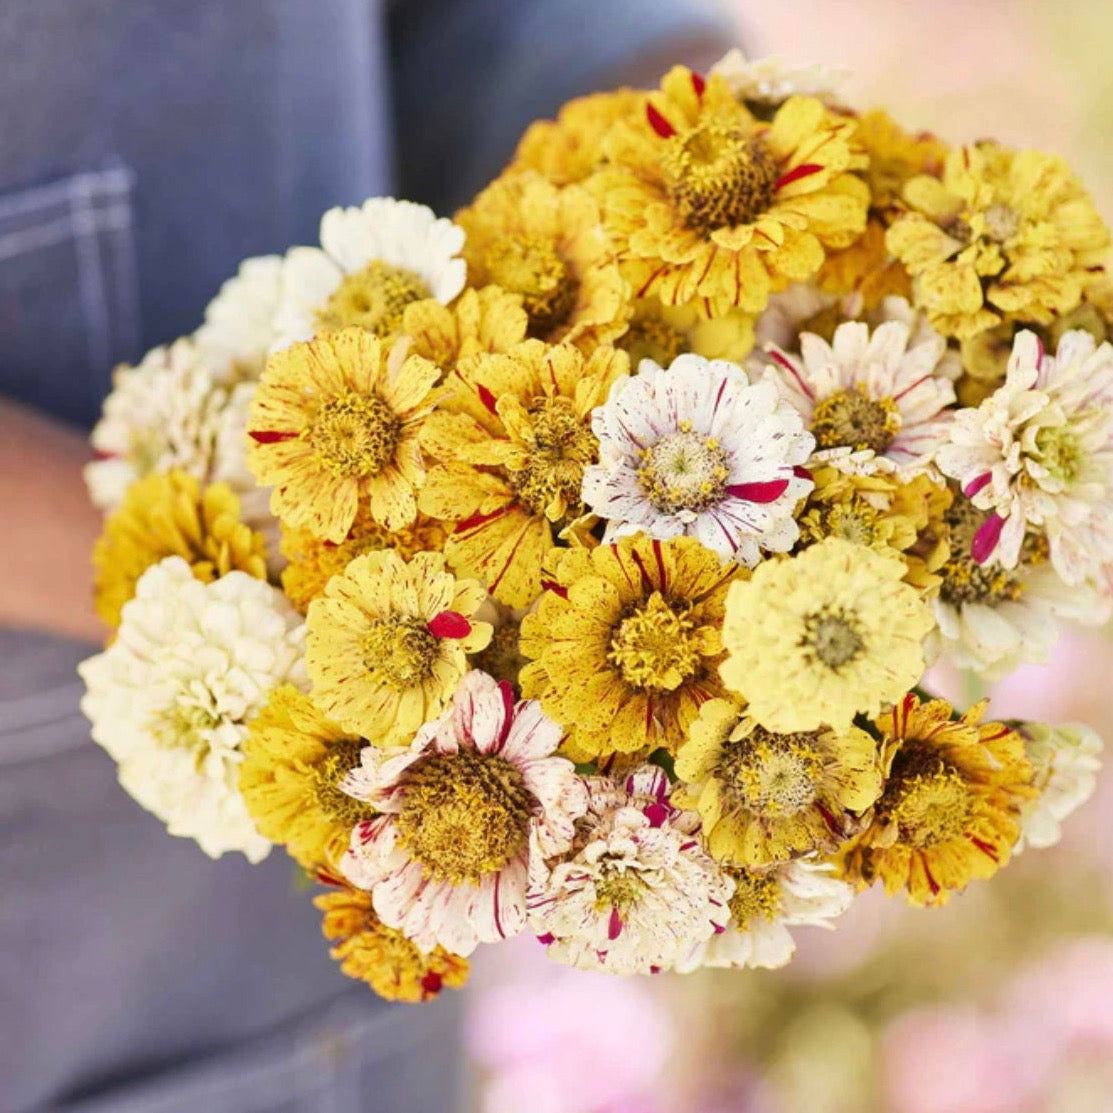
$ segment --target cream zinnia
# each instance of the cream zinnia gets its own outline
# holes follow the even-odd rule
[[[572,841],[575,821],[585,808],[584,790],[571,762],[554,755],[564,733],[532,700],[515,702],[511,686],[476,670],[465,675],[446,714],[422,727],[411,745],[403,750],[366,746],[359,766],[341,784],[344,792],[373,806],[381,814],[356,826],[341,868],[353,885],[372,892],[375,911],[386,925],[399,928],[424,951],[440,945],[457,955],[469,955],[479,942],[495,942],[519,933],[526,924],[527,867],[531,841],[549,855],[562,853]]]
[[[1034,332],[1024,331],[1016,337],[1003,385],[977,408],[959,411],[949,433],[949,442],[938,452],[939,469],[959,482],[976,507],[992,512],[974,539],[972,555],[979,564],[992,560],[1011,569],[1018,564],[1027,532],[1034,527],[1047,535],[1053,567],[1070,586],[1097,581],[1107,594],[1112,590],[1110,568],[1113,562],[1113,344],[1096,344],[1090,333],[1075,329],[1062,336],[1055,356],[1048,355]]]
[[[606,403],[593,412],[592,428],[600,444],[600,463],[584,470],[583,501],[608,522],[606,542],[639,532],[661,540],[687,535],[696,537],[706,548],[751,567],[759,561],[761,552],[787,552],[799,536],[792,510],[811,488],[811,480],[800,466],[810,457],[814,442],[790,407],[778,400],[776,389],[769,383],[750,384],[739,366],[688,354],[677,358],[667,370],[644,359],[638,375],[617,380]]]
[[[297,614],[274,587],[236,570],[208,584],[198,581],[184,559],[170,556],[148,570],[138,582],[135,598],[123,607],[123,620],[113,645],[78,668],[88,690],[81,709],[92,722],[92,736],[118,764],[120,783],[139,803],[166,823],[170,834],[192,838],[212,857],[237,850],[255,862],[266,856],[271,844],[257,832],[238,790],[238,776],[248,721],[262,709],[272,688],[287,682],[305,688],[303,660],[304,628]]]
[[[607,777],[587,777],[588,810],[577,823],[575,840],[568,850],[556,855],[535,837],[530,850],[529,923],[554,959],[582,969],[597,969],[616,974],[648,973],[671,968],[727,924],[733,882],[703,850],[698,837],[700,822],[697,813],[677,810],[668,804],[669,781],[662,770],[646,764],[619,782]]]

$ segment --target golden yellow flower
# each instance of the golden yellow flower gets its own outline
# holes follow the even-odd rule
[[[829,253],[817,277],[817,283],[824,292],[840,296],[855,293],[861,295],[863,311],[873,310],[887,297],[892,296],[912,300],[912,283],[903,265],[892,257],[886,244],[886,229],[880,220],[870,217],[864,235],[849,247]]]
[[[619,270],[607,256],[596,200],[578,185],[559,188],[533,172],[500,176],[454,219],[467,233],[464,249],[471,286],[493,283],[520,297],[529,319],[529,336],[553,343],[568,341],[590,351],[595,345],[609,341],[623,331],[629,313],[628,292]]]
[[[854,475],[826,465],[811,470],[815,485],[797,513],[801,549],[831,536],[901,557],[907,567],[905,581],[928,593],[941,582],[938,572],[949,556],[948,531],[944,517],[953,497],[948,487],[921,473],[905,483],[888,474]]]
[[[586,358],[573,345],[548,346],[530,339],[503,355],[477,356],[463,362],[442,384],[437,412],[427,421],[421,446],[437,460],[419,497],[422,512],[456,525],[444,548],[450,563],[459,573],[478,578],[499,601],[518,608],[530,605],[541,591],[541,563],[556,534],[574,525],[584,512],[580,494],[584,466],[595,461],[598,445],[590,429],[590,412],[606,399],[611,384],[630,369],[626,354],[602,345]]]
[[[738,309],[721,316],[709,319],[701,315],[695,305],[672,306],[664,305],[656,298],[643,298],[636,301],[627,329],[613,344],[629,354],[632,369],[636,371],[642,359],[649,359],[666,369],[680,354],[693,353],[708,359],[721,359],[740,364],[754,347],[754,318]]]
[[[507,169],[507,174],[533,170],[559,187],[585,180],[603,162],[603,140],[615,120],[629,118],[644,110],[645,93],[627,88],[615,90],[569,100],[558,112],[556,120],[537,120],[527,128]]]
[[[938,331],[966,340],[1008,319],[1044,325],[1077,307],[1095,269],[1102,266],[1110,243],[1109,233],[1080,183],[1062,159],[1030,150],[1014,151],[986,142],[949,153],[941,181],[926,175],[910,179],[903,192],[909,211],[895,220],[887,235],[887,244],[912,275],[915,299]]]
[[[606,141],[609,163],[587,183],[601,204],[606,235],[637,296],[655,296],[668,305],[697,302],[708,317],[721,315],[736,307],[755,314],[763,309],[771,292],[816,274],[827,250],[848,246],[864,231],[869,192],[864,182],[850,172],[864,162],[852,145],[856,122],[833,114],[816,98],[792,97],[781,106],[769,124],[759,121],[734,99],[724,79],[715,73],[705,80],[680,65],[666,74],[659,93],[650,94],[643,119],[616,122]]]
[[[357,514],[345,540],[338,543],[322,540],[306,529],[282,527],[281,549],[288,562],[281,575],[283,589],[294,606],[304,614],[312,600],[321,594],[331,577],[343,571],[353,558],[368,552],[389,549],[396,551],[407,561],[419,551],[441,551],[447,535],[443,524],[419,513],[413,524],[396,531],[388,531],[372,519],[365,508]]]
[[[320,714],[308,696],[289,684],[275,689],[261,712],[248,725],[248,735],[242,744],[243,761],[239,773],[239,790],[260,834],[282,846],[305,868],[335,867],[347,849],[354,825],[373,816],[372,808],[341,791],[338,784],[349,771],[359,766],[364,741],[343,731]]]
[[[469,971],[468,959],[449,953],[439,946],[425,954],[398,929],[384,925],[372,909],[371,894],[345,886],[343,889],[316,897],[314,903],[323,913],[322,931],[325,937],[337,943],[329,952],[347,976],[365,982],[379,995],[388,1000],[415,1003],[433,999],[443,988],[458,989],[466,983]]]
[[[707,849],[716,858],[736,866],[759,867],[814,853],[830,853],[860,828],[860,818],[881,794],[882,784],[879,744],[867,733],[852,726],[841,735],[825,728],[787,735],[770,732],[755,723],[735,701],[717,698],[704,703],[676,759],[675,772],[681,783],[671,797],[677,807],[699,810]]]
[[[890,895],[904,888],[912,905],[940,905],[971,880],[988,878],[1007,862],[1019,835],[1019,804],[1035,793],[1022,738],[1005,724],[981,722],[986,704],[980,702],[955,721],[949,704],[939,699],[923,703],[911,692],[876,722],[883,735],[886,786],[867,828],[852,842],[841,859],[845,877],[865,888],[880,878]]]
[[[491,639],[491,626],[474,618],[486,594],[476,581],[458,580],[446,570],[443,554],[420,552],[407,563],[392,549],[363,554],[327,583],[324,594],[313,600],[308,609],[306,663],[315,703],[331,720],[377,744],[406,743],[422,724],[440,714],[467,668],[467,654],[481,651]]]
[[[486,286],[479,290],[466,289],[449,308],[434,299],[427,299],[411,304],[404,312],[402,331],[413,340],[409,353],[429,359],[444,373],[451,372],[459,362],[480,354],[504,352],[526,338],[529,319],[522,305],[522,297],[495,286]]]
[[[110,515],[94,547],[92,559],[95,571],[95,608],[101,619],[113,630],[119,625],[122,607],[134,596],[137,581],[148,568],[172,554],[185,558],[197,579],[207,583],[236,569],[263,580],[267,579],[265,538],[240,520],[240,501],[228,483],[220,482],[203,487],[193,476],[181,471],[151,474],[130,485],[120,506]]]
[[[733,584],[727,598],[722,638],[728,655],[720,670],[727,687],[747,699],[749,716],[768,730],[785,733],[814,730],[823,725],[844,733],[858,713],[877,714],[884,703],[898,699],[920,679],[924,666],[922,640],[935,625],[930,609],[913,586],[903,582],[908,569],[901,557],[831,536],[789,559],[765,561],[755,569],[751,579]]]
[[[858,116],[857,140],[865,149],[869,162],[862,173],[870,189],[870,204],[872,210],[890,210],[899,205],[905,185],[911,178],[921,175],[941,176],[948,151],[947,145],[930,132],[911,133],[905,130],[884,109],[873,109]]]
[[[251,405],[247,437],[247,464],[261,486],[273,486],[271,509],[288,527],[304,527],[322,539],[338,543],[345,539],[362,506],[377,523],[393,531],[411,525],[417,513],[415,492],[425,475],[417,438],[422,420],[432,407],[430,394],[441,373],[433,362],[409,354],[404,340],[391,348],[362,328],[349,328],[288,347],[270,356]]]
[[[721,624],[728,585],[748,574],[737,565],[721,566],[719,558],[690,537],[658,542],[639,534],[612,545],[561,551],[553,560],[554,579],[537,609],[522,621],[521,652],[531,661],[520,674],[523,695],[540,699],[543,709],[569,732],[564,751],[575,761],[679,747],[704,701],[726,694],[717,670],[722,659]]]

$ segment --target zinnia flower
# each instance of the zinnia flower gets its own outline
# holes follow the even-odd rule
[[[341,868],[353,885],[371,891],[375,911],[388,926],[398,928],[423,951],[440,945],[457,954],[469,955],[479,942],[493,942],[515,935],[525,927],[527,870],[531,842],[548,856],[562,853],[572,841],[574,820],[584,812],[584,791],[571,763],[553,754],[561,741],[562,729],[543,714],[536,701],[515,701],[510,685],[475,670],[463,678],[446,713],[423,726],[407,750],[364,748],[361,767],[348,775],[343,789],[383,814],[356,827]]]
[[[167,556],[176,555],[186,560],[196,578],[206,584],[236,569],[263,580],[267,577],[265,539],[241,521],[239,500],[225,482],[202,487],[193,476],[180,470],[149,475],[130,486],[119,508],[109,516],[92,552],[95,575],[94,600],[98,615],[113,630],[119,624],[122,607],[135,595],[136,584],[147,569]]]
[[[1109,233],[1080,183],[1062,159],[1031,150],[1013,151],[989,142],[954,149],[946,158],[941,181],[929,175],[914,176],[903,188],[907,211],[896,219],[887,235],[888,246],[913,276],[914,301],[925,309],[934,327],[946,335],[965,340],[1008,319],[1045,325],[1075,308],[1110,246]]]
[[[916,335],[908,323],[891,319],[871,330],[864,322],[850,321],[837,326],[830,343],[811,332],[800,336],[800,357],[772,348],[770,372],[784,399],[796,409],[816,438],[816,459],[850,471],[894,470],[904,478],[926,469],[946,436],[950,405],[955,401],[954,386],[945,373],[950,365],[943,362],[947,344],[939,334]]]
[[[444,548],[451,566],[462,574],[478,578],[499,601],[516,608],[533,604],[541,590],[541,563],[555,536],[576,524],[583,514],[581,489],[584,467],[595,460],[599,446],[589,427],[589,414],[603,401],[612,383],[629,371],[626,355],[603,345],[586,358],[573,345],[548,346],[531,339],[502,355],[478,356],[459,365],[446,379],[422,438],[422,447],[438,460],[419,496],[422,512],[456,525]]]
[[[756,724],[732,700],[716,699],[704,703],[676,759],[676,777],[682,782],[672,796],[676,806],[699,811],[705,844],[714,858],[736,866],[761,867],[816,852],[830,852],[859,828],[859,819],[881,794],[882,784],[879,749],[872,736],[854,726],[839,734],[827,729],[779,735]]]
[[[355,823],[374,815],[372,809],[341,791],[340,783],[351,770],[359,766],[364,739],[350,735],[322,716],[308,696],[290,684],[275,689],[258,715],[248,725],[248,734],[242,745],[243,760],[239,773],[239,789],[260,833],[273,843],[281,845],[307,870],[336,866],[347,847]]]
[[[355,325],[386,341],[399,333],[406,306],[429,297],[448,305],[464,287],[467,267],[459,255],[465,238],[461,228],[422,205],[387,197],[369,198],[359,207],[329,209],[321,218],[319,247],[294,247],[283,261],[280,297],[274,320],[278,347],[309,339],[320,332],[333,332]]]
[[[422,421],[432,408],[430,393],[440,375],[437,366],[419,356],[408,356],[405,342],[389,349],[367,330],[353,328],[285,349],[271,356],[251,405],[247,462],[260,485],[273,486],[272,510],[288,526],[307,528],[326,541],[343,542],[362,506],[377,523],[393,531],[411,525],[417,514],[415,491],[426,475],[417,439]]]
[[[1020,833],[1019,815],[1022,802],[1033,795],[1031,766],[1025,756],[1023,738],[1005,724],[981,722],[987,704],[977,704],[956,720],[948,703],[938,700],[923,703],[911,692],[875,723],[883,735],[886,784],[868,827],[852,842],[843,854],[843,875],[865,887],[880,879],[890,895],[903,889],[913,905],[940,905],[972,880],[988,878],[1007,862]]]
[[[307,668],[313,684],[313,698],[322,712],[341,726],[383,745],[406,742],[422,724],[441,713],[467,668],[467,654],[480,651],[490,642],[491,626],[474,618],[486,594],[476,581],[458,580],[446,569],[443,555],[420,551],[407,563],[393,549],[367,553],[351,561],[343,572],[330,579],[323,594],[311,601],[308,612]]]
[[[723,658],[721,635],[724,603],[730,583],[746,573],[735,565],[723,566],[717,556],[690,537],[658,542],[642,535],[592,549],[572,548],[554,554],[553,578],[538,608],[522,622],[521,652],[532,661],[520,674],[523,693],[539,698],[546,711],[569,731],[564,750],[580,762],[616,753],[648,753],[660,747],[677,749],[704,701],[726,693],[717,671]]]
[[[626,330],[612,343],[629,354],[632,369],[637,369],[647,359],[663,367],[669,366],[680,356],[689,353],[711,360],[726,360],[740,365],[754,347],[754,318],[738,309],[711,320],[701,315],[696,305],[664,305],[655,297],[636,299]]]
[[[665,76],[660,91],[647,98],[644,120],[616,122],[607,140],[608,163],[587,183],[602,205],[604,231],[637,297],[653,295],[670,306],[698,301],[709,317],[737,308],[754,313],[762,311],[771,292],[816,274],[828,249],[847,246],[864,231],[868,198],[866,184],[849,172],[861,162],[852,147],[855,122],[829,112],[818,99],[790,97],[766,125],[738,103],[722,75],[700,76],[679,65]]]
[[[673,809],[667,802],[668,780],[662,770],[644,765],[619,782],[607,777],[587,778],[588,812],[577,823],[574,843],[561,853],[553,853],[535,838],[530,857],[529,924],[554,959],[582,969],[600,969],[613,974],[644,974],[670,968],[726,924],[733,882],[700,847],[698,815]]]
[[[459,989],[466,983],[469,972],[468,960],[437,947],[425,954],[402,932],[383,923],[373,910],[370,894],[345,886],[341,889],[315,897],[314,903],[322,912],[322,931],[326,938],[336,942],[329,953],[348,977],[365,982],[385,1000],[415,1003],[434,999],[444,988]]]
[[[1108,578],[1107,566],[1113,561],[1113,344],[1096,345],[1088,332],[1077,330],[1064,334],[1054,357],[1047,355],[1035,334],[1024,330],[1016,338],[1004,385],[975,410],[960,410],[950,431],[950,440],[938,453],[939,468],[958,482],[977,508],[993,511],[975,536],[971,552],[979,564],[991,559],[1007,568],[1016,568],[1028,529],[1035,528],[1046,535],[1054,568],[1070,586]]]
[[[748,700],[748,714],[767,730],[781,732],[812,731],[825,724],[840,732],[848,729],[857,713],[876,715],[884,704],[898,699],[921,678],[924,664],[922,641],[934,625],[931,612],[914,587],[902,582],[907,570],[901,558],[832,537],[787,560],[768,561],[758,566],[751,579],[730,585],[721,640],[728,654],[720,670],[725,684]]]
[[[204,322],[194,335],[193,340],[203,359],[229,381],[256,380],[261,374],[268,354],[277,338],[274,320],[279,298],[283,260],[278,256],[271,255],[246,259],[241,264],[236,275],[226,281],[204,312]]]
[[[789,927],[812,926],[831,929],[835,926],[831,921],[847,910],[854,896],[854,887],[832,875],[830,864],[796,860],[762,871],[734,867],[726,871],[736,884],[729,902],[730,918],[725,928],[692,950],[674,969],[683,974],[702,967],[753,968],[781,968],[790,961],[796,946]]]
[[[723,78],[737,100],[743,103],[759,118],[767,118],[791,96],[798,95],[813,97],[833,105],[837,103],[837,89],[848,79],[849,73],[821,65],[793,68],[781,58],[773,56],[751,60],[738,48],[733,48],[710,68],[710,72]]]
[[[802,467],[815,445],[790,407],[779,400],[773,383],[750,385],[743,371],[734,364],[688,355],[679,357],[668,370],[644,360],[636,377],[616,381],[605,404],[593,413],[592,428],[599,441],[600,463],[584,470],[583,499],[608,525],[604,541],[639,532],[660,540],[689,534],[720,555],[753,567],[763,551],[788,551],[799,535],[792,511],[812,485]]]
[[[134,600],[125,605],[118,636],[107,650],[78,667],[87,688],[81,708],[92,723],[92,736],[118,764],[120,784],[145,808],[164,821],[170,834],[195,839],[205,853],[215,858],[228,851],[240,851],[253,862],[267,856],[271,843],[257,831],[237,787],[249,721],[262,709],[272,689],[286,682],[303,686],[304,626],[278,590],[242,572],[233,571],[208,585],[199,581],[185,560],[172,555],[152,567],[139,579]]]

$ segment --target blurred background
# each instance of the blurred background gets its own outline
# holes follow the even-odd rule
[[[645,980],[620,980],[568,971],[544,960],[541,947],[529,940],[487,951],[477,965],[469,1022],[476,1113],[522,1113],[522,1094],[531,1094],[530,1113],[1092,1113],[1113,1111],[1113,783],[1107,767],[1096,797],[1066,825],[1064,841],[1051,851],[1025,853],[989,885],[976,884],[942,911],[916,911],[871,891],[858,900],[834,933],[799,928],[796,960],[783,971],[720,972]],[[880,102],[909,129],[936,131],[951,143],[991,136],[1011,145],[1039,147],[1065,155],[1086,182],[1107,220],[1113,218],[1113,71],[1109,63],[1113,5],[1105,0],[725,0],[748,56],[779,55],[794,64],[820,63],[848,72],[843,98],[862,109]],[[1002,717],[1088,721],[1113,740],[1113,639],[1106,632],[1067,635],[1048,667],[1025,669],[993,689],[991,711]],[[962,676],[940,675],[934,687],[962,705],[981,694]]]

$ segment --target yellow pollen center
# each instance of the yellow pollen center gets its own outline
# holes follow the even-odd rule
[[[224,715],[217,710],[211,693],[204,689],[196,688],[183,691],[168,705],[158,710],[148,724],[148,730],[160,745],[168,748],[193,750],[196,762],[200,765],[209,751],[209,734],[224,721]]]
[[[685,608],[675,609],[655,590],[646,602],[624,618],[613,631],[607,656],[608,662],[616,668],[626,683],[635,688],[661,692],[675,690],[700,670],[702,655],[700,641],[701,630]]]
[[[595,459],[598,441],[576,414],[571,401],[562,397],[537,399],[529,411],[530,425],[521,435],[520,452],[507,464],[508,478],[518,498],[533,514],[546,516],[554,522],[567,515],[569,508],[579,508],[584,468]]]
[[[374,621],[364,636],[362,646],[365,665],[374,678],[385,685],[396,688],[415,687],[430,678],[439,653],[439,641],[428,629],[424,620],[406,616],[397,616],[390,619]]]
[[[652,505],[662,513],[676,513],[682,511],[698,512],[722,499],[729,472],[726,466],[726,456],[716,440],[682,427],[680,431],[665,436],[641,452],[637,480]]]
[[[962,836],[968,827],[973,801],[969,786],[955,770],[949,768],[937,755],[911,741],[895,757],[889,782],[878,809],[898,826],[901,843],[922,849]]]
[[[668,367],[680,355],[689,349],[683,333],[669,325],[660,318],[646,317],[631,324],[628,331],[615,343],[629,354],[632,368],[637,369],[642,359],[649,359],[663,367]]]
[[[738,931],[746,931],[756,920],[774,920],[779,912],[781,902],[780,889],[775,876],[742,869],[730,871],[736,885],[734,893],[727,904]]]
[[[351,827],[375,814],[373,809],[365,802],[357,800],[341,790],[339,785],[348,772],[360,766],[360,754],[364,744],[360,739],[345,739],[331,744],[325,756],[312,770],[312,782],[316,802],[324,813],[339,824]]]
[[[1085,453],[1079,437],[1068,425],[1043,427],[1036,436],[1037,459],[1040,465],[1045,468],[1056,481],[1064,486],[1072,484],[1077,480],[1083,469],[1085,461]]]
[[[727,742],[724,746],[716,770],[716,776],[735,803],[750,812],[769,818],[782,818],[800,813],[814,802],[824,774],[824,761],[816,747],[814,734],[775,734],[757,726],[752,733],[740,740]]]
[[[348,392],[322,403],[303,435],[309,442],[320,465],[339,478],[363,478],[377,475],[394,456],[401,431],[401,421],[388,404],[376,396]]]
[[[495,242],[488,251],[484,260],[492,282],[522,296],[524,307],[530,319],[530,335],[544,338],[567,320],[575,304],[578,284],[569,273],[552,239],[535,235],[505,237]]]
[[[637,872],[614,866],[605,866],[601,875],[595,880],[595,909],[599,912],[614,908],[623,916],[636,904],[645,891],[645,885],[638,876]]]
[[[362,327],[383,338],[397,334],[401,327],[403,314],[408,304],[432,297],[431,289],[416,272],[375,259],[361,269],[346,274],[323,307],[316,312],[319,331],[337,331],[350,326]]]
[[[834,672],[855,660],[864,650],[865,644],[852,617],[842,610],[825,609],[808,615],[805,619],[805,629],[802,644],[808,647],[817,659]]]
[[[520,650],[520,631],[517,623],[509,621],[495,627],[491,640],[487,647],[473,658],[475,667],[492,675],[509,681],[515,685],[518,681],[518,675],[525,662]]]
[[[950,529],[950,557],[940,570],[943,580],[939,591],[942,601],[956,607],[974,603],[994,606],[999,603],[1018,601],[1024,594],[1023,584],[1017,569],[1009,570],[998,564],[977,564],[971,554],[971,546],[975,533],[984,520],[984,514],[965,498],[957,498],[945,514],[945,520]],[[1029,564],[1037,561],[1026,559],[1027,555],[1022,549],[1022,564]]]
[[[694,230],[704,233],[720,228],[752,223],[772,205],[779,170],[774,158],[759,139],[748,136],[727,121],[709,120],[669,138],[662,157],[662,165],[671,183],[671,197],[685,223]]]
[[[873,399],[859,388],[851,388],[831,395],[816,404],[812,419],[812,430],[819,448],[849,447],[856,452],[869,449],[880,455],[887,450],[901,427],[901,418],[895,402],[890,398]]]
[[[461,748],[456,754],[433,754],[419,760],[405,773],[403,806],[394,823],[398,840],[422,866],[429,877],[455,884],[477,883],[486,875],[503,868],[526,847],[532,800],[519,771],[502,757]]]

